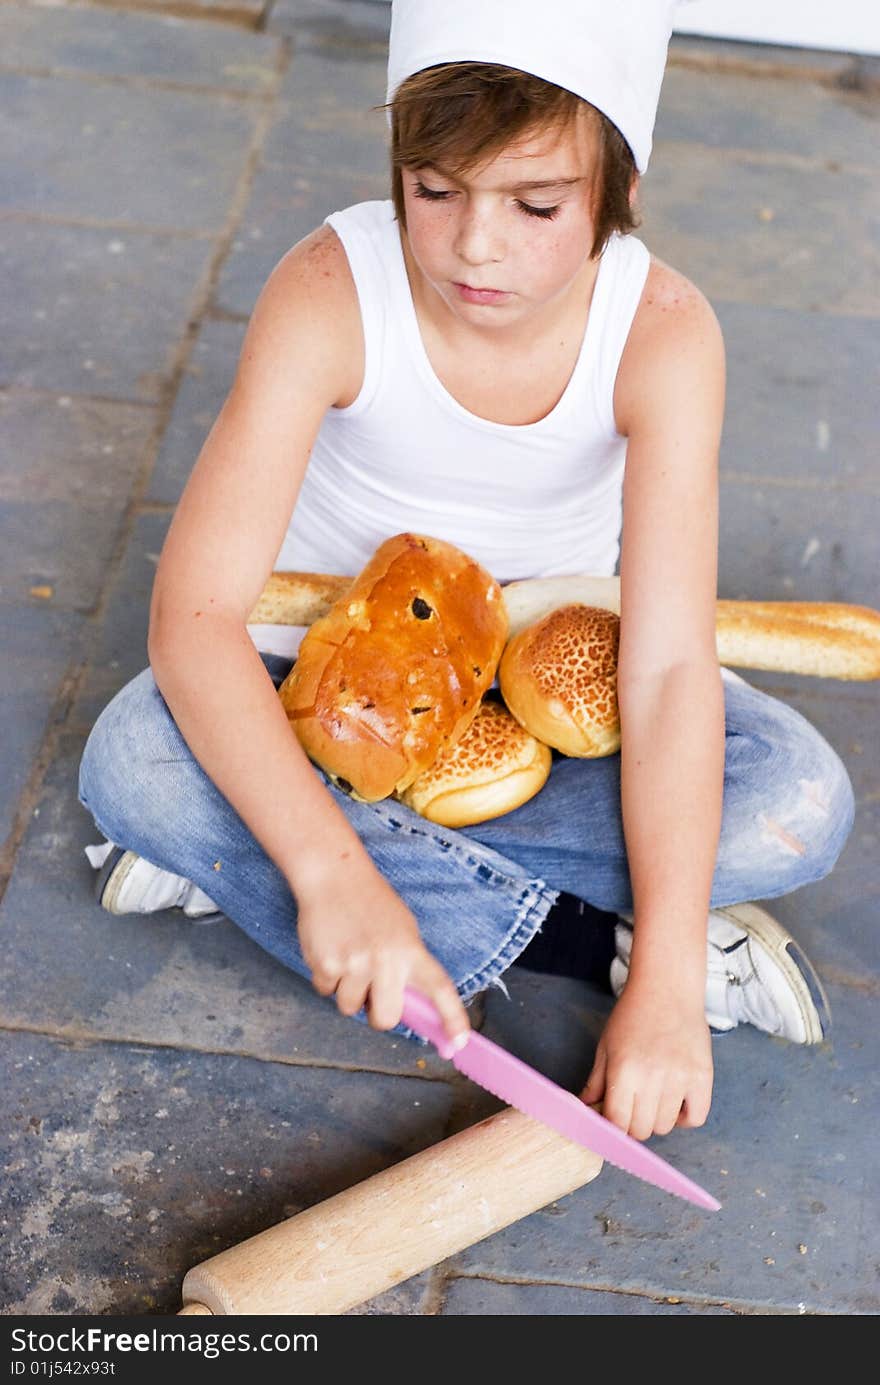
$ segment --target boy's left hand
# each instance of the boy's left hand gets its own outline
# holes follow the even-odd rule
[[[667,1134],[677,1125],[696,1128],[704,1123],[710,1110],[713,1078],[711,1040],[702,1005],[689,1012],[679,997],[640,993],[631,977],[609,1018],[599,1041],[593,1068],[580,1098],[589,1104],[602,1101],[602,1114],[636,1139],[645,1140],[653,1134]]]

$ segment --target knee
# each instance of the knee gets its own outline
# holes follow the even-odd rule
[[[755,823],[761,846],[781,878],[776,893],[786,892],[828,876],[837,860],[852,829],[855,813],[855,799],[850,777],[840,757],[819,732],[803,718],[799,718],[791,736],[774,748],[772,776],[765,785],[766,793],[756,805]]]
[[[166,818],[168,795],[162,790],[162,776],[168,773],[168,767],[189,753],[148,668],[121,689],[100,713],[89,735],[80,761],[78,781],[78,800],[92,815],[97,826],[109,839],[125,844],[127,840],[126,823],[135,819],[141,824],[153,811]]]

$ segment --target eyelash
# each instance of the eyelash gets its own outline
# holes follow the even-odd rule
[[[557,216],[560,210],[559,205],[545,208],[537,208],[516,198],[516,205],[526,215],[544,220],[552,220]],[[451,194],[447,191],[440,191],[428,188],[417,180],[414,187],[414,195],[427,200],[436,201],[444,200]]]

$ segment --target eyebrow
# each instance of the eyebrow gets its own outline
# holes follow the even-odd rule
[[[529,191],[556,188],[566,188],[584,182],[584,177],[574,177],[570,178],[563,178],[525,181],[503,186],[498,191],[507,192],[514,192]],[[454,182],[458,181],[455,176],[436,164],[427,163],[420,167],[432,170],[441,176]]]
[[[518,183],[502,188],[503,191],[515,191],[534,190],[552,188],[562,188],[575,185],[584,181],[583,177],[574,177],[574,178],[546,180],[536,180]]]

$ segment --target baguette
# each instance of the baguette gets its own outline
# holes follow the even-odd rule
[[[719,663],[731,666],[860,681],[880,678],[880,613],[867,607],[837,603],[723,601],[717,603],[716,626]]]
[[[291,725],[307,753],[343,790],[370,803],[405,789],[435,761],[441,750],[460,739],[478,712],[482,697],[493,681],[509,627],[499,585],[484,568],[454,546],[426,536],[406,533],[392,537],[380,546],[357,579],[306,632],[295,664],[278,691]]]
[[[717,654],[721,665],[859,681],[880,678],[880,610],[845,603],[729,600],[716,601]],[[528,580],[508,584],[502,589],[510,621],[511,638],[555,609],[574,602],[620,614],[620,579],[577,576]]]
[[[717,646],[719,661],[722,665],[859,681],[880,678],[880,610],[846,603],[718,600],[717,605]],[[620,578],[574,575],[512,582],[501,588],[511,638],[551,611],[573,602],[620,613]],[[307,573],[273,573],[248,622],[306,625],[321,616],[349,588],[354,578]]]
[[[299,626],[309,626],[327,613],[332,605],[350,589],[355,578],[318,573],[278,571],[271,574],[248,619],[248,624],[269,624]]]

